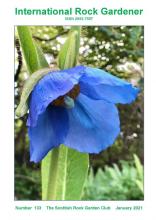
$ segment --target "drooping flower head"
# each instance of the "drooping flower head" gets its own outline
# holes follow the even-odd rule
[[[123,104],[130,103],[136,99],[139,89],[134,87],[129,83],[99,69],[82,66],[75,66],[77,67],[59,71],[50,72],[39,81],[32,91],[29,103],[29,115],[27,123],[30,142],[30,149],[31,161],[38,162],[43,159],[46,154],[52,149],[59,146],[61,143],[80,152],[93,153],[98,153],[113,144],[120,132],[120,124],[118,112],[115,104],[119,103]]]

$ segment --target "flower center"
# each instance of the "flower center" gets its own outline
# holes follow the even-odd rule
[[[74,107],[74,101],[79,94],[80,92],[80,87],[78,84],[74,86],[72,90],[71,90],[66,94],[63,96],[58,97],[57,99],[52,102],[52,105],[57,106],[61,106],[65,107],[70,108]]]

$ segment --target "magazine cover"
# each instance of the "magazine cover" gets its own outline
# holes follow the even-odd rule
[[[0,12],[1,20],[1,42],[2,54],[1,64],[2,68],[1,79],[1,103],[2,107],[0,129],[2,154],[0,167],[1,171],[1,202],[3,219],[48,219],[79,219],[94,218],[112,220],[125,219],[143,220],[156,217],[154,211],[155,177],[154,128],[154,116],[155,108],[152,104],[155,86],[153,63],[154,53],[154,29],[152,9],[149,10],[149,5],[143,0],[133,2],[129,0],[91,1],[61,1],[33,1],[27,0],[21,1],[15,0],[11,2],[7,0]]]

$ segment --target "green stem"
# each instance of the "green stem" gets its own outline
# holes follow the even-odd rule
[[[88,154],[83,154],[78,152],[63,145],[62,145],[58,147],[60,148],[55,148],[51,151],[48,154],[42,161],[42,200],[80,200],[81,198],[84,183],[87,175],[88,169],[88,165],[89,161],[88,158]]]
[[[57,148],[53,149],[42,162],[41,172],[42,178],[42,182],[44,182],[44,186],[42,183],[42,200],[52,200],[56,198],[56,186],[58,170],[59,153],[59,149]],[[48,181],[45,183],[46,179]],[[44,171],[47,170],[47,172]],[[55,172],[52,171],[56,170],[55,171]],[[47,183],[47,187],[46,185]]]
[[[42,162],[42,182],[44,182],[47,180],[46,185],[47,183],[47,187],[45,184],[41,186],[46,188],[42,188],[42,193],[43,191],[42,198],[44,200],[63,200],[65,199],[66,191],[66,186],[67,166],[67,162],[68,148],[62,145],[58,148],[54,148]],[[45,170],[46,168],[47,172],[45,172]]]

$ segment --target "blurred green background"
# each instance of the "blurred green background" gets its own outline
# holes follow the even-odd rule
[[[87,26],[82,28],[82,34],[81,38],[79,62],[81,64],[103,69],[121,78],[128,80],[136,86],[140,87],[141,91],[136,101],[130,105],[118,105],[120,113],[121,127],[121,133],[114,145],[99,154],[90,155],[90,168],[88,177],[86,181],[82,198],[84,200],[143,200],[143,171],[144,153],[143,122],[144,118],[143,95],[143,75],[144,53],[144,30],[142,26],[101,26],[95,27]],[[15,199],[20,200],[41,200],[41,195],[40,164],[36,164],[29,162],[29,142],[27,134],[26,121],[26,117],[19,119],[15,118]],[[57,56],[61,46],[65,41],[67,35],[70,29],[68,26],[30,26],[34,40],[39,44],[43,51],[50,66],[54,68],[57,64]],[[15,28],[15,109],[19,101],[20,95],[23,84],[29,75],[27,71],[22,53],[19,45],[17,33]]]

